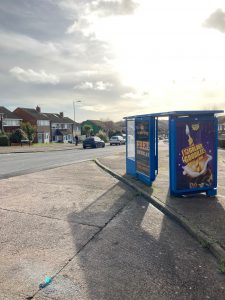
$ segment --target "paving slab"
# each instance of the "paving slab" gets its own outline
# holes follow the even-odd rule
[[[120,183],[115,179],[96,166],[95,162],[84,162],[54,169],[7,179],[0,181],[0,190],[4,191],[0,195],[0,207],[3,209],[26,212],[26,213],[66,220],[70,214],[70,220],[90,225],[103,226],[114,213],[118,209],[129,200],[129,195],[125,194],[124,190],[120,188]],[[112,205],[110,201],[115,194],[121,195],[118,201]],[[98,215],[95,214],[96,210],[98,211]]]
[[[98,228],[94,227],[71,223],[64,221],[51,219],[8,211],[0,210],[1,225],[0,232],[1,237],[0,250],[0,288],[1,292],[6,294],[12,291],[16,294],[25,294],[28,296],[33,295],[38,289],[39,284],[44,280],[45,276],[53,276],[77,253],[98,230]],[[76,246],[74,243],[74,238],[76,241]]]
[[[40,283],[44,281],[45,276],[55,276],[82,248],[113,216],[135,197],[131,190],[127,189],[117,180],[104,172],[93,162],[73,165],[7,179],[0,181],[0,289],[3,299],[17,299],[31,297],[38,291]]]
[[[5,294],[1,292],[0,296],[0,300],[13,300],[11,299],[16,300],[22,300],[26,299],[26,296],[24,295],[19,295],[11,293],[12,294]]]
[[[179,226],[155,208],[139,196],[134,201],[130,202],[99,234],[94,237],[70,263],[54,279],[51,285],[37,293],[33,300],[53,299],[57,300],[86,299],[119,299],[194,299],[225,299],[225,281],[224,276],[217,269],[216,261],[205,249],[201,248],[197,242]]]

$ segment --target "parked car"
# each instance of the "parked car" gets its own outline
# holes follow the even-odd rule
[[[83,148],[85,149],[89,147],[90,148],[98,148],[102,147],[101,148],[105,147],[105,142],[98,137],[96,136],[92,136],[94,137],[89,137],[84,140],[83,143]]]
[[[122,136],[124,139],[125,141],[126,139],[126,134],[122,134]]]
[[[112,136],[109,141],[110,143],[110,145],[121,145],[125,144],[126,141],[125,140],[122,136]]]

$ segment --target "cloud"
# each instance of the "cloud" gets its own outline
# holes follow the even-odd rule
[[[210,15],[205,21],[203,25],[206,27],[216,29],[223,33],[225,33],[225,11],[224,13],[222,9],[218,9]]]
[[[61,37],[65,30],[71,22],[70,16],[56,4],[59,0],[28,0],[10,0],[8,1],[0,1],[0,28],[4,30],[5,29],[8,31],[19,33],[23,32],[25,35],[42,40],[42,41],[51,39]],[[73,19],[74,17],[74,11],[73,13]]]
[[[11,69],[10,68],[10,73],[19,80],[24,82],[28,82],[38,84],[51,84],[56,85],[58,82],[59,84],[59,79],[56,75],[52,74],[48,74],[43,70],[37,72],[31,69],[25,70],[17,66]]]
[[[84,110],[95,112],[103,112],[108,111],[108,107],[103,105],[97,105],[93,106],[87,105],[89,106],[82,106],[81,108]]]
[[[116,15],[128,15],[133,14],[136,9],[138,5],[138,4],[131,0],[96,0],[98,1],[93,1],[92,5],[91,3],[91,8],[95,11],[97,11],[99,15],[103,16]]]
[[[113,85],[112,83],[100,81],[94,82],[84,81],[86,82],[82,82],[81,84],[74,87],[76,89],[86,90],[90,89],[102,91],[111,90],[109,89],[114,86]]]

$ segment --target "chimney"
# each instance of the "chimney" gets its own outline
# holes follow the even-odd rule
[[[64,113],[62,112],[60,112],[60,117],[63,118],[64,118]]]
[[[37,104],[36,109],[36,111],[39,113],[41,113],[41,109]]]

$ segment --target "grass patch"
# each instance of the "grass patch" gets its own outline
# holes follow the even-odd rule
[[[220,273],[221,271],[224,275],[225,273],[225,260],[223,260],[225,259],[221,260],[219,267]]]
[[[201,240],[200,243],[203,248],[208,249],[209,249],[210,245],[210,242],[203,240]]]

